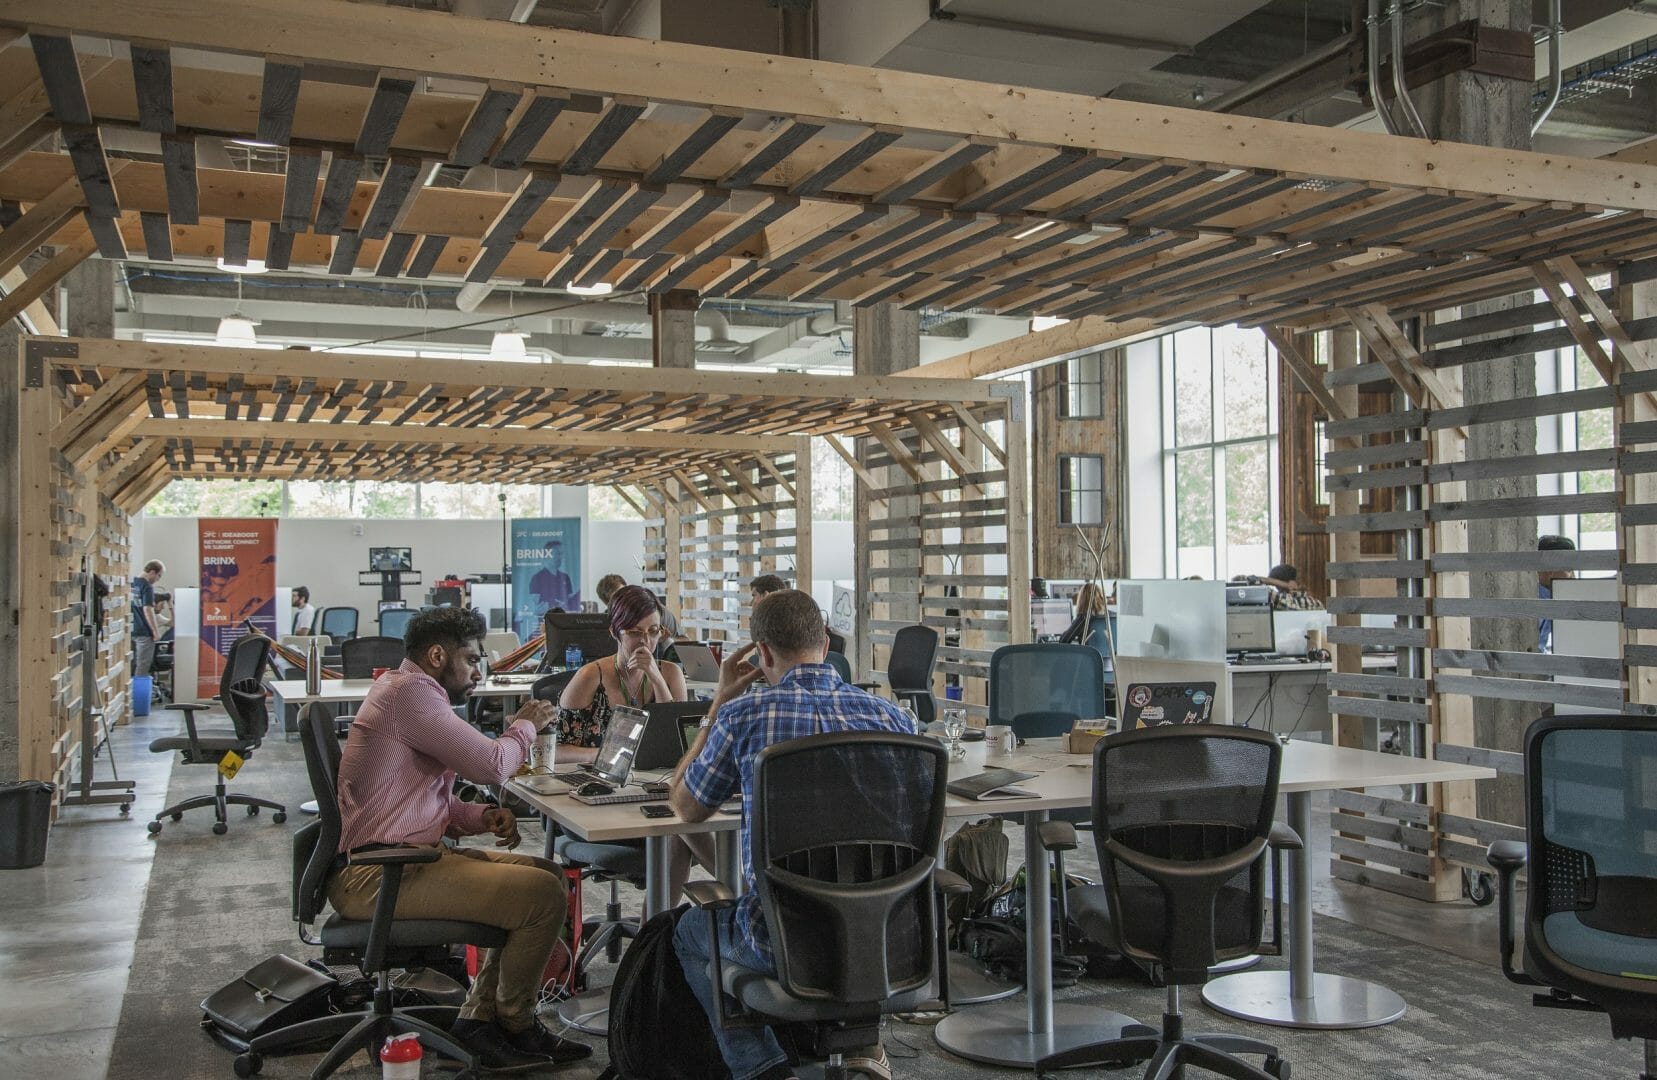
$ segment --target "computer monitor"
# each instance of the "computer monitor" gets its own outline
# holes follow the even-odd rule
[[[1242,607],[1229,607],[1226,612],[1226,648],[1228,653],[1268,653],[1276,651],[1276,636],[1272,608]]]
[[[369,552],[369,570],[377,572],[405,572],[412,571],[412,556],[410,547],[370,547]]]
[[[584,662],[597,658],[613,655],[617,652],[617,643],[610,634],[608,614],[549,612],[544,618],[544,630],[546,637],[546,656],[553,665],[560,665],[568,647],[573,644],[581,649]]]
[[[382,600],[378,602],[377,611],[382,612],[395,609],[403,609],[407,606],[404,600],[399,599],[397,600]]]
[[[1070,601],[1062,599],[1040,599],[1032,598],[1031,603],[1031,613],[1035,634],[1039,637],[1051,637],[1063,634],[1069,627],[1073,617]]]

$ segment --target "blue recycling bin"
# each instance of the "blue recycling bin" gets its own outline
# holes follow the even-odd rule
[[[149,676],[135,676],[132,680],[131,694],[132,698],[132,712],[134,717],[146,717],[150,714],[153,684],[153,678]]]

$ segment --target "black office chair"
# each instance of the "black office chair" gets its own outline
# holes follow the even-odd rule
[[[365,1013],[335,1014],[309,1020],[255,1038],[233,1064],[237,1077],[249,1077],[261,1071],[264,1056],[329,1039],[337,1040],[311,1074],[312,1080],[325,1080],[360,1050],[374,1058],[388,1036],[413,1032],[425,1046],[462,1062],[468,1071],[477,1068],[476,1056],[447,1034],[459,1011],[455,1006],[393,1007],[391,970],[426,967],[443,962],[455,943],[495,949],[506,944],[505,929],[459,920],[397,919],[394,914],[404,866],[435,862],[440,852],[433,847],[391,847],[349,855],[351,865],[379,865],[383,874],[374,912],[370,922],[347,920],[335,913],[316,926],[327,905],[326,886],[334,871],[343,826],[336,791],[341,754],[331,711],[312,703],[301,716],[301,734],[307,770],[320,812],[317,817],[294,834],[292,909],[302,943],[322,947],[324,964],[352,964],[376,980],[371,1008]]]
[[[538,679],[533,683],[531,693],[533,698],[549,702],[555,705],[559,702],[563,691],[578,672],[578,670],[557,672]]]
[[[153,740],[148,747],[152,753],[181,752],[181,764],[218,766],[231,751],[244,759],[250,758],[268,730],[269,718],[264,688],[260,680],[269,654],[270,638],[250,634],[233,643],[220,680],[219,701],[231,720],[233,731],[198,731],[195,713],[214,707],[210,702],[172,703],[166,709],[184,713],[186,733]],[[224,773],[217,773],[214,793],[190,798],[160,811],[146,826],[151,836],[162,831],[164,817],[178,822],[187,810],[210,806],[215,809],[214,834],[227,833],[227,807],[231,804],[246,806],[248,816],[257,815],[262,807],[274,810],[273,819],[278,825],[286,820],[285,808],[281,803],[238,793],[227,793]]]
[[[402,639],[406,632],[408,624],[419,613],[416,609],[402,608],[389,608],[378,613],[379,636]]]
[[[1237,1035],[1185,1035],[1179,987],[1205,983],[1214,964],[1256,952],[1263,932],[1264,859],[1276,803],[1282,747],[1269,732],[1213,725],[1183,725],[1144,729],[1107,736],[1095,745],[1092,808],[1095,843],[1110,905],[1116,950],[1136,963],[1164,971],[1168,998],[1160,1035],[1133,1035],[1049,1055],[1034,1064],[1038,1073],[1090,1065],[1130,1066],[1149,1059],[1146,1079],[1167,1080],[1190,1066],[1240,1080],[1284,1080],[1290,1071],[1274,1045]],[[1263,1054],[1264,1071],[1240,1059],[1237,1054]],[[1071,829],[1065,822],[1045,824],[1044,837]]]
[[[371,679],[376,668],[397,669],[406,657],[406,648],[402,637],[378,636],[349,638],[341,644],[341,663],[343,676],[348,679]]]
[[[326,607],[320,612],[317,632],[330,637],[334,643],[338,644],[357,635],[359,620],[358,610],[353,607]]]
[[[1540,1007],[1600,1010],[1608,1014],[1613,1038],[1644,1040],[1644,1080],[1657,1077],[1657,893],[1657,858],[1650,841],[1652,805],[1650,782],[1657,765],[1657,731],[1646,717],[1618,716],[1547,717],[1532,723],[1525,737],[1526,842],[1502,841],[1490,845],[1489,862],[1499,873],[1499,940],[1504,974],[1517,984],[1547,988],[1532,999]],[[1514,968],[1515,877],[1527,864],[1529,881],[1524,918],[1525,949],[1521,971]]]
[[[776,963],[775,975],[733,965],[720,957],[716,923],[709,977],[720,988],[720,1023],[725,1026],[782,1020],[817,1025],[818,1047],[829,1055],[826,1077],[845,1078],[844,1053],[879,1041],[881,1015],[912,1010],[939,992],[946,928],[939,891],[966,892],[966,882],[943,871],[936,861],[944,815],[947,750],[934,738],[878,732],[840,732],[793,739],[767,747],[755,761],[751,829],[756,888]],[[695,882],[685,889],[698,905],[712,910],[736,902],[717,882]],[[736,1000],[742,1011],[728,1013],[728,999]]]
[[[894,636],[887,663],[887,684],[893,698],[911,704],[921,725],[931,724],[937,716],[932,687],[932,675],[940,642],[937,631],[927,626],[913,625],[900,628]]]
[[[844,635],[830,628],[826,630],[829,651],[843,656],[847,655],[847,640]]]
[[[176,695],[174,686],[175,664],[175,640],[171,638],[164,638],[157,641],[151,667],[152,685],[152,709],[158,705],[164,705],[172,701]]]
[[[852,682],[852,670],[847,657],[840,652],[831,649],[826,655],[825,662],[835,669],[840,678],[847,683]]]

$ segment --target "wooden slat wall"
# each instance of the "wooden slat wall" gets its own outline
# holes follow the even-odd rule
[[[1397,617],[1394,627],[1335,626],[1330,637],[1336,644],[1414,649],[1419,664],[1411,677],[1360,672],[1350,653],[1329,678],[1336,739],[1351,744],[1363,719],[1424,729],[1432,757],[1492,767],[1505,776],[1522,775],[1523,757],[1509,749],[1480,745],[1471,718],[1476,698],[1535,702],[1540,706],[1657,715],[1648,685],[1657,675],[1657,649],[1645,643],[1643,627],[1657,628],[1657,600],[1645,583],[1657,581],[1651,540],[1657,517],[1657,494],[1646,481],[1656,462],[1657,424],[1650,424],[1657,377],[1645,360],[1646,343],[1657,338],[1657,321],[1612,313],[1618,290],[1558,289],[1579,273],[1552,263],[1537,268],[1537,280],[1576,316],[1531,293],[1515,299],[1507,310],[1474,316],[1440,312],[1422,331],[1422,367],[1452,399],[1448,408],[1414,376],[1369,354],[1326,374],[1328,388],[1407,386],[1414,394],[1405,407],[1328,424],[1332,441],[1327,481],[1332,492],[1391,492],[1395,504],[1386,512],[1331,513],[1331,538],[1375,537],[1419,528],[1424,542],[1416,559],[1366,560],[1330,562],[1331,610],[1342,615],[1380,614]],[[1341,792],[1335,799],[1338,840],[1332,862],[1334,876],[1425,899],[1452,899],[1460,895],[1460,866],[1487,871],[1483,850],[1492,839],[1522,836],[1523,822],[1481,820],[1474,783],[1442,784],[1425,805]],[[1476,406],[1459,401],[1461,365],[1576,345],[1614,384]],[[1467,553],[1466,522],[1488,517],[1573,514],[1617,513],[1619,546],[1613,551]],[[1468,426],[1506,419],[1571,420],[1588,410],[1613,409],[1615,447],[1467,461],[1462,434]],[[1620,658],[1476,650],[1469,646],[1474,619],[1537,620],[1544,617],[1623,622]],[[1612,602],[1538,599],[1534,591],[1511,597],[1469,599],[1469,574],[1484,569],[1621,574],[1621,598]],[[1468,480],[1615,469],[1613,491],[1468,501]],[[1648,282],[1657,272],[1657,262],[1623,267],[1623,283]],[[1584,679],[1613,680],[1610,686],[1582,685]]]

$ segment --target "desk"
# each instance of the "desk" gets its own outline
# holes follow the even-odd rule
[[[1330,730],[1327,678],[1332,669],[1332,663],[1290,659],[1270,662],[1227,663],[1229,684],[1228,695],[1232,722],[1279,733],[1302,734],[1309,739]],[[1364,672],[1395,668],[1397,659],[1391,654],[1370,654],[1361,658]]]
[[[995,804],[1001,812],[1016,809],[1024,811],[1028,893],[1027,964],[1029,993],[1023,1011],[1013,1003],[964,1009],[941,1021],[935,1029],[935,1040],[944,1049],[970,1060],[1026,1068],[1043,1056],[1117,1035],[1109,1029],[1119,1016],[1089,1007],[1052,1004],[1051,991],[1050,873],[1037,830],[1049,811],[1091,805],[1091,759],[1046,750],[1026,751],[995,758],[990,764],[1039,774],[1019,785],[1038,792],[1040,799]],[[1310,858],[1304,849],[1292,859],[1290,948],[1291,971],[1240,972],[1207,983],[1203,999],[1227,1015],[1289,1026],[1347,1027],[1383,1025],[1402,1016],[1406,1004],[1392,991],[1365,981],[1315,973]],[[1485,768],[1422,760],[1296,740],[1285,746],[1278,790],[1287,796],[1290,825],[1305,838],[1310,829],[1310,795],[1314,791],[1491,778],[1496,774]],[[986,813],[986,804],[949,797],[949,814]],[[961,769],[966,775],[985,765],[981,743]]]

